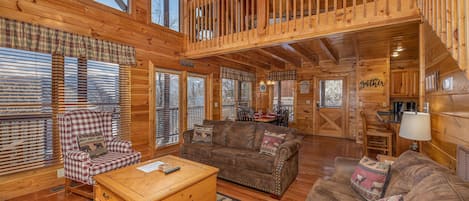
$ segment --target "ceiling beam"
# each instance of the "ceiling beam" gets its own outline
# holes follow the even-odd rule
[[[270,70],[270,66],[269,65],[254,63],[256,62],[251,62],[254,60],[252,59],[248,59],[235,54],[229,54],[225,55],[221,55],[216,57],[229,61],[237,63],[243,65],[249,66],[254,68],[258,68],[268,70]]]
[[[233,68],[240,70],[251,72],[256,72],[256,69],[249,66],[226,60],[216,57],[205,57],[207,58],[198,59],[198,61],[202,62],[216,65],[221,67],[222,66]]]
[[[270,56],[269,55],[265,55],[257,51],[256,51],[251,50],[240,53],[235,53],[241,56],[243,56],[249,59],[255,60],[256,63],[267,65],[271,67],[271,69],[275,68],[280,69],[284,69],[285,67],[285,63],[279,60],[274,59]]]
[[[274,67],[281,69],[285,69],[285,64],[288,63],[281,58],[277,56],[272,54],[264,49],[258,48],[259,49],[255,49],[254,51],[269,58],[270,62],[274,65]]]
[[[287,63],[291,64],[296,67],[301,67],[302,63],[301,59],[298,61],[297,59],[287,56],[282,55],[275,51],[270,49],[263,49],[261,48],[256,50],[266,55],[272,56],[271,57],[281,61],[285,63]]]
[[[336,64],[338,64],[340,60],[338,53],[334,48],[327,38],[320,38],[319,40],[320,46],[321,48],[328,57],[331,60]]]
[[[281,46],[285,49],[289,49],[289,50],[294,52],[302,57],[307,60],[310,61],[313,65],[317,66],[319,63],[319,58],[318,56],[315,52],[307,50],[300,45],[298,44],[285,44]]]

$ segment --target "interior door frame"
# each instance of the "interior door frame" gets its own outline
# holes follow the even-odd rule
[[[318,103],[320,100],[319,92],[320,94],[319,81],[322,80],[337,80],[341,79],[343,83],[343,90],[342,88],[343,94],[342,98],[343,100],[342,109],[344,110],[343,127],[341,138],[346,138],[351,134],[347,134],[349,131],[349,113],[350,115],[349,107],[349,103],[350,99],[349,90],[350,77],[349,74],[336,74],[338,75],[315,76],[313,80],[314,89],[313,93],[314,93],[312,102],[313,108],[313,135],[317,135],[321,136],[322,134],[319,133],[319,123],[318,119],[319,113]]]

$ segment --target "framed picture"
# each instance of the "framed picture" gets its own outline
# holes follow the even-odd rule
[[[265,83],[260,83],[259,87],[259,91],[262,93],[265,93],[267,91],[267,87]]]
[[[309,94],[310,92],[310,81],[308,80],[304,80],[302,81],[301,81],[299,85],[300,89],[300,94]]]

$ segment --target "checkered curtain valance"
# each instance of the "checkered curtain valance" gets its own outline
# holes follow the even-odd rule
[[[283,71],[269,72],[268,76],[268,80],[276,81],[285,80],[296,80],[296,72],[295,70],[292,70],[288,71]]]
[[[236,80],[243,81],[255,82],[256,78],[254,73],[247,72],[235,69],[225,67],[221,67],[221,78],[230,79]]]
[[[136,63],[135,56],[135,48],[130,46],[124,45],[102,40],[49,28],[42,26],[5,18],[0,18],[0,47],[12,48],[51,54],[57,54],[65,56],[78,58],[81,57],[92,60],[127,65],[133,65]]]

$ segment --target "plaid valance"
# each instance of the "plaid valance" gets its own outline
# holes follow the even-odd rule
[[[0,47],[4,47],[53,54],[58,54],[70,57],[84,57],[90,60],[93,60],[126,65],[133,65],[136,63],[135,56],[135,51],[134,47],[97,39],[89,37],[53,29],[33,24],[18,21],[4,18],[0,18]]]
[[[243,81],[255,82],[256,78],[254,73],[247,72],[235,69],[225,67],[221,67],[221,78],[232,79],[236,80]]]
[[[292,70],[288,71],[283,71],[269,72],[268,76],[268,80],[276,81],[285,80],[296,80],[296,72],[295,70]]]

